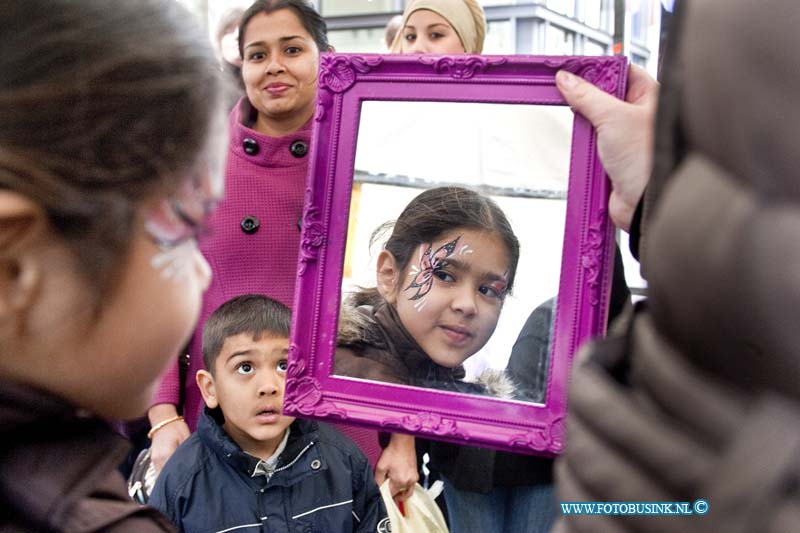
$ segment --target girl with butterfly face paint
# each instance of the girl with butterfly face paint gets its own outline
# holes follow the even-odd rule
[[[335,360],[335,374],[381,381],[469,393],[490,394],[482,385],[463,381],[465,373],[461,364],[485,345],[496,327],[505,296],[512,289],[519,255],[519,244],[504,213],[492,200],[473,191],[458,187],[443,187],[425,191],[409,203],[396,222],[382,226],[373,235],[373,240],[391,228],[391,234],[377,260],[376,287],[353,294],[340,319],[339,344]],[[380,483],[385,476],[394,482],[391,494],[404,497],[417,479],[392,479],[392,467],[381,468],[383,464],[397,464],[399,456],[409,457],[408,462],[415,462],[413,437],[395,434],[378,463],[375,479]],[[404,450],[395,452],[394,445],[406,438]],[[391,461],[386,456],[396,454]]]

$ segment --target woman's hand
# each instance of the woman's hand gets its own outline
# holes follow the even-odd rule
[[[630,65],[626,101],[619,100],[579,77],[564,71],[558,71],[556,78],[557,87],[572,109],[586,117],[593,125],[597,132],[599,157],[611,181],[612,189],[609,204],[609,213],[612,220],[619,228],[629,231],[634,212],[650,177],[653,159],[654,127],[659,85],[644,69]]]
[[[397,501],[402,501],[411,496],[415,485],[419,479],[415,444],[415,440],[413,436],[401,434],[392,434],[389,444],[383,451],[376,465],[375,480],[379,487],[388,477],[390,490],[393,498]]]
[[[177,420],[166,425],[157,430],[152,436],[151,441],[151,461],[157,472],[160,472],[166,462],[180,444],[190,436],[190,431],[187,424],[182,420]],[[151,407],[147,414],[152,427],[156,426],[160,422],[177,416],[177,411],[174,405],[168,404],[161,404]]]

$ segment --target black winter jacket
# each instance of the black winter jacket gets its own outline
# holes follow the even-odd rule
[[[252,478],[258,459],[242,451],[220,426],[216,414],[206,409],[200,419],[197,431],[178,448],[165,466],[157,481],[149,504],[165,513],[180,530],[193,533],[219,532],[233,530],[244,533],[251,531],[288,533],[333,532],[375,532],[383,521],[388,522],[386,511],[366,457],[354,443],[328,426],[312,421],[297,419],[290,427],[289,439],[271,479],[261,475]]]

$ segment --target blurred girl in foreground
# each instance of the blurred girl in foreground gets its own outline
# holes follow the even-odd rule
[[[158,513],[130,502],[117,468],[128,448],[104,420],[137,417],[147,409],[159,376],[193,331],[209,276],[209,267],[197,250],[195,238],[222,192],[219,162],[225,142],[212,136],[226,130],[219,116],[221,88],[211,43],[177,2],[104,0],[6,2],[0,13],[0,30],[4,44],[0,60],[0,441],[3,459],[0,465],[0,531],[159,531],[172,529]]]

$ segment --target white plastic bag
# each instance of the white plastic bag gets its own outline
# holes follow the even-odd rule
[[[391,495],[388,479],[380,487],[381,494],[386,507],[391,524],[391,533],[449,533],[444,517],[434,500],[427,491],[416,483],[412,496],[406,499],[404,503],[405,517],[400,511]]]

